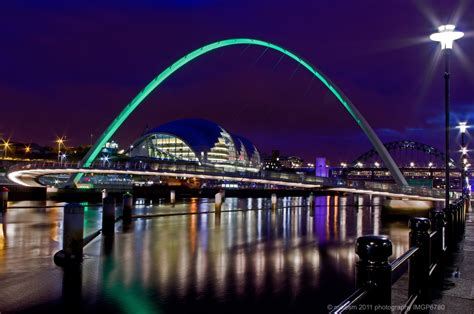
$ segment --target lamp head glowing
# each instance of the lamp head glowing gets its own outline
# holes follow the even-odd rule
[[[467,131],[468,125],[467,127],[467,122],[460,122],[458,128],[459,128],[461,133],[466,133]]]
[[[447,49],[452,49],[454,41],[463,37],[464,33],[463,32],[455,31],[455,26],[453,25],[443,25],[438,28],[438,32],[430,35],[430,39],[433,41],[440,42],[442,50]]]

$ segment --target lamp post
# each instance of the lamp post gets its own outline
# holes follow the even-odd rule
[[[453,46],[454,41],[463,37],[464,33],[455,30],[455,25],[443,25],[438,28],[438,32],[431,34],[430,39],[437,42],[441,43],[441,48],[443,52],[445,61],[445,70],[444,74],[445,86],[445,206],[448,207],[450,199],[449,195],[450,185],[450,179],[449,177],[450,173],[449,166],[450,168],[449,158],[450,160],[449,145],[449,122],[450,118],[449,103],[449,81],[450,77],[449,66],[449,56]]]
[[[464,195],[464,189],[466,177],[466,171],[465,167],[467,163],[467,149],[465,141],[465,136],[468,127],[466,122],[460,122],[458,128],[460,129],[461,135],[461,191]]]
[[[63,138],[57,138],[56,142],[58,143],[58,161],[62,160],[61,159],[61,145],[62,145],[64,141]]]

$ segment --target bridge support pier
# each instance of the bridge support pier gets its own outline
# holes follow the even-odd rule
[[[54,256],[54,261],[57,266],[79,265],[83,261],[83,241],[84,219],[84,207],[77,203],[67,204],[64,208],[63,225],[63,249],[57,252]]]

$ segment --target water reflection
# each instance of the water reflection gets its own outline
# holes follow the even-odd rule
[[[88,257],[84,263],[81,276],[64,276],[64,283],[51,281],[51,285],[71,285],[74,289],[64,290],[62,294],[32,298],[26,302],[32,306],[40,304],[54,308],[58,298],[64,302],[75,288],[83,301],[82,308],[92,312],[96,307],[111,310],[122,308],[125,312],[137,307],[135,311],[172,313],[177,312],[235,313],[243,311],[302,312],[324,312],[328,303],[336,303],[353,290],[355,256],[354,249],[355,239],[362,234],[377,233],[389,234],[394,243],[394,258],[402,254],[408,246],[406,221],[382,221],[380,199],[373,197],[371,207],[368,198],[348,196],[323,196],[315,198],[314,206],[308,206],[307,198],[295,197],[280,198],[277,209],[272,212],[270,200],[265,198],[249,199],[227,198],[221,214],[205,213],[213,210],[213,203],[205,199],[191,199],[174,207],[158,202],[153,206],[141,206],[138,210],[143,213],[168,213],[187,212],[193,215],[179,215],[136,220],[129,232],[122,233],[119,226],[114,240],[108,242],[100,239],[92,242],[85,251]],[[43,280],[45,271],[62,272],[52,265],[51,257],[60,246],[62,210],[58,208],[13,210],[3,216],[0,240],[0,281],[19,268],[37,273],[28,284],[33,285]],[[101,209],[90,207],[86,212],[86,233],[97,229],[100,221]],[[7,310],[18,309],[9,300],[0,289],[0,307]],[[78,280],[81,289],[77,290]]]

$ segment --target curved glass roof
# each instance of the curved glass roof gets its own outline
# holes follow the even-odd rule
[[[192,148],[195,153],[204,152],[208,152],[212,149],[220,136],[221,138],[223,132],[229,133],[223,128],[214,122],[204,119],[189,118],[185,119],[180,119],[169,122],[147,131],[144,137],[152,134],[161,133],[169,134],[180,138],[188,144]],[[237,150],[241,151],[241,143],[243,144],[249,158],[249,160],[254,153],[256,148],[252,142],[245,138],[232,133],[231,137]]]
[[[146,135],[157,133],[163,133],[173,135],[182,139],[196,152],[209,151],[214,146],[224,129],[215,123],[204,119],[181,119],[169,122],[148,131]]]
[[[251,159],[252,156],[256,150],[258,151],[252,142],[246,138],[243,137],[239,135],[231,134],[233,135],[231,135],[234,140],[235,145],[238,150],[240,151],[241,149],[241,143],[242,143],[247,153],[249,159]]]

